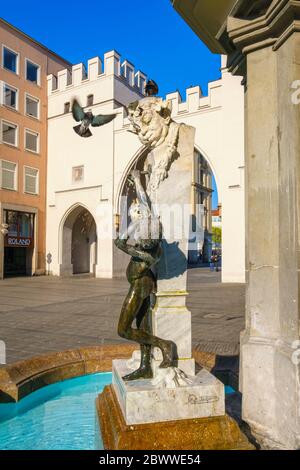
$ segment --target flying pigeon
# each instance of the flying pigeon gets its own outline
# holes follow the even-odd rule
[[[159,90],[158,86],[155,81],[150,79],[147,83],[145,88],[145,92],[147,96],[154,96],[158,94]]]
[[[72,105],[72,113],[73,117],[76,121],[82,123],[72,128],[76,133],[82,137],[86,138],[93,135],[90,129],[90,124],[94,127],[98,127],[110,122],[116,117],[116,114],[104,115],[99,114],[95,117],[91,111],[85,112],[83,108],[78,103],[77,99],[74,99]]]

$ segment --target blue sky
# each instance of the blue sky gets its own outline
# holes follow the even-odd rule
[[[73,63],[84,62],[98,54],[101,58],[105,52],[115,49],[125,58],[131,61],[135,66],[157,81],[161,96],[178,89],[185,100],[185,88],[199,84],[205,94],[207,90],[207,83],[220,78],[220,57],[211,53],[172,7],[170,0],[151,0],[147,2],[140,0],[114,0],[106,1],[102,0],[74,1],[69,0],[44,2],[37,0],[14,0],[12,9],[4,2],[0,8],[0,16]],[[214,194],[214,205],[216,205],[216,194]]]

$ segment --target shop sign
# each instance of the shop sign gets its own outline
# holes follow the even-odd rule
[[[30,247],[32,242],[32,239],[30,238],[21,237],[7,236],[5,245],[8,247]]]

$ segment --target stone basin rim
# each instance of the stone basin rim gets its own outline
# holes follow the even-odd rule
[[[130,358],[133,352],[137,349],[137,345],[132,343],[126,343],[122,344],[118,344],[91,346],[78,348],[36,356],[0,368],[0,403],[17,402],[31,393],[45,386],[65,380],[90,374],[105,372],[112,372],[112,360]],[[214,354],[193,350],[193,356],[198,366],[205,367],[210,370],[214,366],[216,355]]]

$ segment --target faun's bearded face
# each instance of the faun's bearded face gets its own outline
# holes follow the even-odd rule
[[[153,148],[158,146],[164,142],[168,134],[171,117],[171,107],[169,102],[164,102],[158,98],[146,98],[138,102],[132,103],[128,108],[129,119],[131,123],[131,132],[137,134],[142,144]]]

